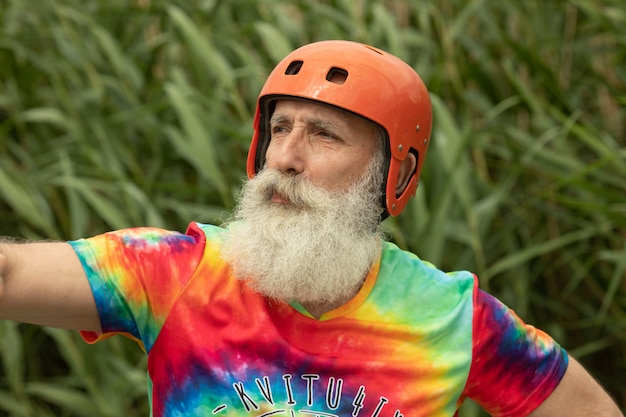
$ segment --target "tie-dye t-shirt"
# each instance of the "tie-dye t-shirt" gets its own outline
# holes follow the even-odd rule
[[[495,416],[524,416],[538,406],[555,388],[567,368],[567,355],[548,335],[522,322],[513,312],[497,300],[477,288],[476,278],[468,272],[445,273],[390,243],[385,243],[381,256],[370,271],[360,292],[345,305],[314,320],[301,305],[271,302],[246,288],[232,276],[220,255],[223,228],[192,223],[186,234],[150,228],[127,229],[71,243],[82,263],[93,290],[104,334],[82,333],[89,343],[119,332],[137,340],[148,354],[148,379],[153,416],[343,416],[347,417],[454,416],[463,399],[470,397]]]

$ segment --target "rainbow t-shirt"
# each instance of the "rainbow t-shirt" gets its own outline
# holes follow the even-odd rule
[[[372,267],[359,293],[343,306],[314,320],[301,305],[271,302],[249,290],[233,276],[220,255],[223,228],[193,223],[186,234],[151,228],[126,229],[71,243],[82,262],[93,291],[104,334],[82,333],[89,343],[119,332],[136,339],[148,354],[148,376],[153,417],[225,416],[414,417],[454,416],[462,401],[469,396],[495,416],[526,416],[553,391],[567,368],[567,354],[548,335],[522,322],[509,308],[477,288],[477,279],[468,272],[445,273],[390,243],[385,243],[380,259]]]

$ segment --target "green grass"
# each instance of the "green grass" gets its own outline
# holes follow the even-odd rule
[[[217,222],[231,207],[244,170],[256,97],[270,68],[291,49],[309,41],[338,38],[370,43],[402,57],[420,73],[432,92],[436,118],[433,139],[417,196],[400,217],[386,221],[393,240],[445,269],[469,269],[479,274],[481,285],[515,308],[528,321],[550,332],[600,380],[624,409],[626,405],[626,71],[626,13],[620,0],[590,0],[509,2],[448,0],[436,1],[257,1],[55,0],[32,2],[0,0],[0,234],[33,238],[74,239],[132,225],[150,225],[182,230],[190,221]],[[145,416],[145,358],[131,343],[118,338],[91,347],[73,333],[5,322],[0,324],[0,414],[15,416]],[[483,415],[470,404],[461,411],[464,417]]]

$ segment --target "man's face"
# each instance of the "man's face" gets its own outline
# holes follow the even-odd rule
[[[271,124],[272,134],[265,168],[244,185],[239,203],[235,210],[225,238],[222,254],[236,277],[246,281],[252,289],[270,298],[319,305],[334,305],[348,300],[357,292],[372,264],[380,253],[381,237],[379,230],[381,192],[383,181],[384,158],[376,126],[358,117],[326,106],[300,101],[282,101],[277,104]]]
[[[332,192],[345,190],[359,180],[363,175],[372,157],[380,148],[379,132],[374,124],[353,114],[324,105],[307,101],[291,100],[280,100],[276,105],[270,124],[271,139],[266,155],[266,168],[275,169],[285,173],[298,174],[306,178],[314,185]],[[272,199],[278,203],[282,198],[276,194]]]

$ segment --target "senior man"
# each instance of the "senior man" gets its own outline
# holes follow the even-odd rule
[[[324,41],[303,46],[287,56],[271,73],[259,96],[247,166],[248,177],[233,217],[222,227],[192,223],[185,234],[152,228],[130,228],[72,242],[12,244],[8,238],[0,246],[0,271],[3,281],[0,316],[9,319],[80,330],[89,343],[120,333],[135,339],[148,354],[148,381],[153,416],[165,416],[454,416],[465,398],[472,398],[493,416],[621,416],[618,408],[591,376],[546,333],[527,325],[497,299],[478,289],[477,278],[467,271],[447,273],[384,240],[379,227],[384,217],[398,215],[415,192],[430,140],[432,114],[428,91],[419,76],[402,60],[371,46],[343,41]]]

